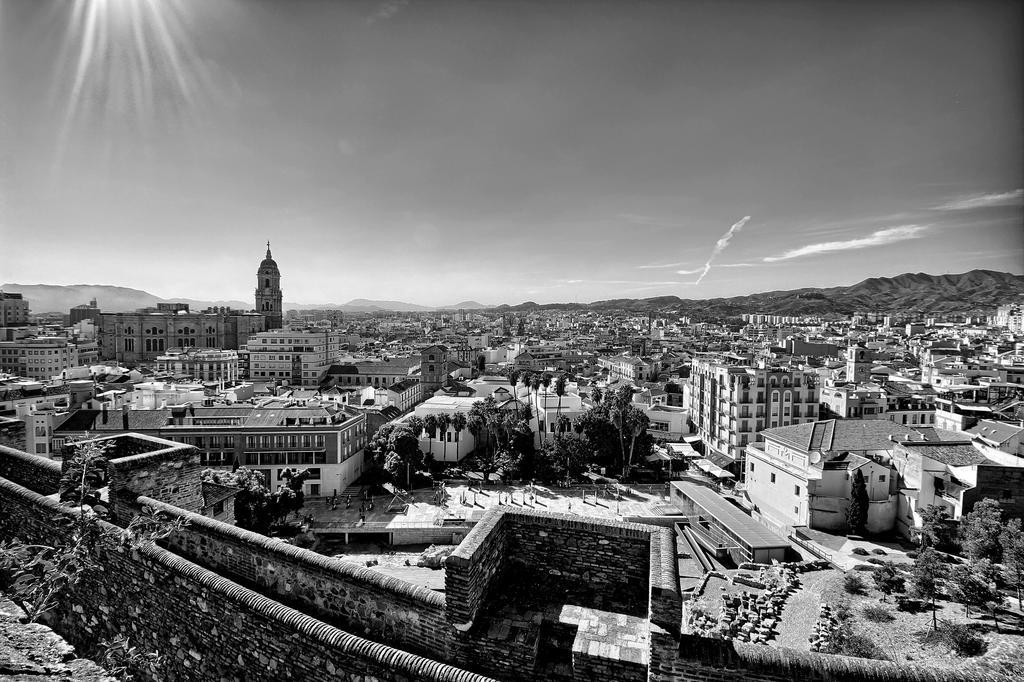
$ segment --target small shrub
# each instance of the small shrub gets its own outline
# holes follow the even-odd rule
[[[866,559],[867,562],[873,565],[879,565],[877,566],[885,565],[886,561],[877,557],[872,556]]]
[[[864,580],[858,573],[851,572],[844,575],[843,588],[849,594],[853,594],[857,595],[866,593],[866,586]]]
[[[853,566],[853,571],[872,571],[876,569],[875,565],[867,563],[859,564]]]
[[[880,623],[892,622],[895,618],[892,614],[890,610],[880,605],[868,605],[863,607],[862,612],[866,619],[873,622]]]
[[[915,613],[923,611],[925,607],[924,602],[916,599],[901,596],[897,598],[896,607],[900,612]]]
[[[883,556],[887,555],[887,552],[883,549],[879,548],[875,548],[871,550],[871,553],[879,556]]]
[[[852,623],[848,620],[841,620],[828,645],[825,649],[825,653],[849,656],[868,659],[887,660],[886,656],[868,636],[856,631]]]
[[[918,555],[918,551],[907,551],[906,556],[910,559],[916,559]]]
[[[922,641],[926,644],[943,644],[962,657],[970,657],[979,655],[985,652],[987,648],[987,644],[968,624],[956,623],[946,620],[940,620],[937,629],[928,631],[922,636]]]
[[[856,547],[851,550],[851,553],[860,556],[866,556],[869,554],[868,550],[861,547]]]

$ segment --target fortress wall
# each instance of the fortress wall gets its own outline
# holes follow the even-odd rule
[[[100,521],[107,534],[95,549],[102,572],[91,573],[63,597],[47,623],[86,654],[92,653],[100,640],[123,634],[142,649],[159,651],[165,658],[161,680],[349,680],[353,682],[402,681],[486,682],[487,678],[347,633],[232,582],[153,544],[134,550],[122,542],[123,530]],[[56,502],[12,482],[0,479],[0,537],[17,537],[30,542],[52,542],[64,532],[59,519],[71,517],[67,509]]]
[[[592,590],[605,596],[615,595],[627,614],[644,617],[648,616],[650,576],[651,528],[637,524],[586,519],[570,514],[538,512],[524,513],[505,511],[509,527],[509,556],[526,569],[540,576],[547,582],[589,586]]]
[[[1005,677],[978,669],[958,670],[917,665],[902,665],[889,662],[792,650],[753,644],[712,639],[691,635],[680,635],[677,657],[661,659],[651,667],[649,679],[654,682],[937,682],[997,682]]]
[[[62,473],[62,468],[59,462],[6,447],[0,445],[0,477],[4,478],[43,495],[50,495],[58,492]]]
[[[441,659],[447,656],[450,627],[445,618],[445,597],[438,593],[343,560],[328,557],[249,531],[145,497],[139,497],[136,502],[189,521],[187,530],[173,535],[165,541],[168,548],[196,563],[274,597],[278,600],[347,630],[402,649]]]

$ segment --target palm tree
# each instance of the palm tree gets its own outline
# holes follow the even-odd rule
[[[428,414],[424,419],[424,425],[429,441],[429,451],[433,457],[432,446],[432,442],[435,437],[438,427],[438,419],[436,414]]]
[[[595,405],[600,405],[603,395],[601,389],[595,385],[591,392],[591,396],[592,400]]]
[[[630,435],[630,446],[628,456],[625,463],[623,474],[624,478],[627,477],[631,469],[636,440],[640,433],[646,430],[649,424],[649,419],[645,413],[637,407],[631,405],[627,407],[625,414],[625,429]]]
[[[511,389],[512,397],[516,402],[515,404],[518,416],[518,400],[516,394],[516,389],[519,379],[520,374],[519,370],[513,369],[509,371],[508,379]]]
[[[452,425],[456,434],[455,438],[457,443],[460,437],[459,435],[466,429],[467,423],[467,417],[461,412],[456,412],[452,417]],[[456,449],[456,459],[458,459],[459,446],[457,444]]]
[[[541,384],[545,391],[544,412],[545,427],[543,431],[543,439],[546,443],[546,434],[548,430],[548,415],[546,411],[548,390],[550,388],[552,381],[552,375],[549,373],[544,373],[541,380]]]
[[[538,423],[538,430],[540,430],[540,420],[539,397],[539,389],[541,385],[541,377],[535,373],[530,376],[530,387],[533,395],[534,403],[534,410]]]
[[[451,416],[447,414],[444,414],[439,416],[439,428],[441,432],[440,436],[443,444],[443,460],[446,461],[447,438],[449,427],[451,426],[452,420]]]
[[[411,416],[407,422],[408,425],[418,440],[422,435],[424,428],[424,419],[417,416]]]
[[[559,375],[555,382],[555,392],[558,398],[558,401],[556,411],[556,424],[560,424],[561,418],[561,408],[562,398],[566,393],[566,379],[564,375]]]

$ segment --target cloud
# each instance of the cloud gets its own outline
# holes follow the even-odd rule
[[[752,217],[746,216],[739,221],[731,226],[727,231],[716,243],[708,259],[703,267],[702,272],[694,284],[700,284],[710,270],[713,261],[728,245],[732,237],[742,229],[743,227]]]
[[[686,262],[674,262],[676,263],[656,264],[648,264],[637,266],[636,265],[637,269],[658,269],[665,268],[678,267],[686,264]]]
[[[704,266],[692,269],[677,270],[676,273],[682,275],[688,275],[700,273],[704,271],[705,267]]]
[[[933,210],[944,210],[949,211],[968,210],[988,207],[1020,204],[1024,198],[1024,189],[1018,189],[1013,191],[1000,193],[979,194],[963,197],[938,206],[933,207]]]
[[[367,23],[372,25],[378,22],[386,21],[391,19],[410,4],[410,0],[384,0],[378,7],[374,14],[367,19]]]
[[[926,225],[904,225],[876,231],[866,237],[843,241],[835,241],[812,244],[788,251],[780,255],[765,257],[762,262],[775,262],[819,254],[867,248],[903,241],[920,237],[930,227]]]

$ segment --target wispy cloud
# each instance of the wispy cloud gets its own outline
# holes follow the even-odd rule
[[[410,4],[410,0],[384,0],[380,4],[375,12],[367,20],[368,25],[386,21],[391,19]]]
[[[843,241],[834,241],[811,244],[774,256],[764,257],[763,262],[775,262],[826,253],[861,249],[903,241],[920,237],[930,227],[926,225],[905,225],[879,230],[865,237]]]
[[[1020,204],[1024,199],[1024,189],[1019,189],[1008,192],[999,193],[979,194],[962,197],[952,201],[933,207],[933,210],[941,210],[952,211],[967,210],[997,206]]]
[[[708,259],[703,267],[703,270],[695,283],[699,285],[710,270],[713,261],[728,245],[732,237],[742,229],[743,227],[752,217],[746,216],[739,221],[732,225],[727,231],[716,243]]]

